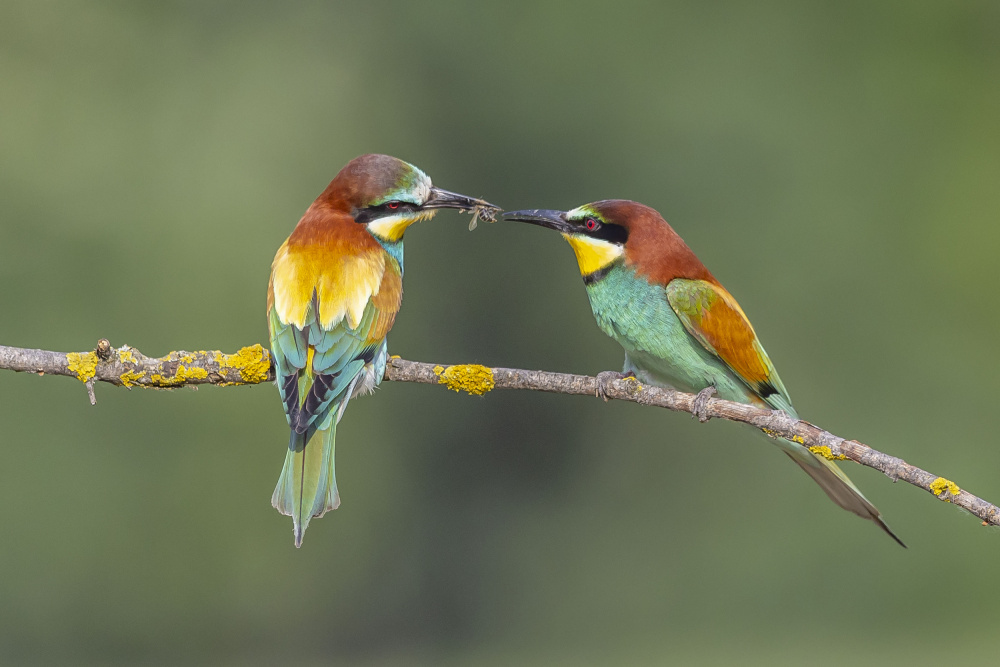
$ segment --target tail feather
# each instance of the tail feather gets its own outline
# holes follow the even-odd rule
[[[813,453],[802,445],[778,438],[778,443],[786,454],[809,475],[838,506],[858,516],[872,521],[905,549],[906,546],[893,532],[882,519],[879,511],[861,492],[835,463]]]
[[[338,507],[340,502],[335,477],[335,447],[336,419],[326,419],[326,428],[317,429],[310,434],[300,434],[292,432],[283,468],[272,497],[272,505],[281,513],[292,517],[295,546],[300,547],[310,520]]]

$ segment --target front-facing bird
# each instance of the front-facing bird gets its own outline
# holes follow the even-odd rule
[[[369,154],[354,159],[343,168],[307,210],[288,239],[280,246],[273,261],[267,299],[268,322],[277,383],[291,433],[283,469],[272,498],[272,504],[280,513],[292,516],[295,544],[299,547],[310,519],[339,506],[334,464],[335,429],[351,397],[372,391],[383,377],[387,359],[386,336],[402,303],[403,235],[409,225],[432,217],[440,208],[497,209],[486,202],[433,187],[430,178],[416,167],[392,156]]]
[[[714,392],[725,399],[783,411],[796,418],[789,395],[739,304],[707,269],[667,222],[652,208],[628,200],[606,200],[584,205],[570,211],[527,210],[505,213],[504,219],[531,223],[559,231],[574,249],[594,314],[600,328],[625,348],[625,371],[649,384],[697,392]],[[775,440],[782,450],[819,484],[837,505],[875,523],[902,545],[881,518],[878,511],[835,464],[813,453],[801,444],[782,439]]]

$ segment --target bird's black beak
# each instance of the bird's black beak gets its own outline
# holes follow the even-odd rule
[[[431,188],[430,195],[421,208],[430,209],[450,208],[465,211],[481,210],[484,209],[495,212],[500,212],[501,208],[483,200],[470,197],[438,188]]]
[[[546,210],[532,209],[507,212],[502,215],[502,220],[524,222],[537,225],[548,228],[564,233],[570,233],[575,231],[573,227],[565,218],[565,212],[556,210]]]

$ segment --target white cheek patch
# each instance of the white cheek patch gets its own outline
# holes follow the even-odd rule
[[[399,241],[408,227],[414,223],[432,218],[436,212],[436,208],[414,213],[401,213],[382,217],[369,223],[367,227],[370,233],[387,241],[394,242]]]
[[[624,246],[607,241],[579,234],[564,234],[563,236],[572,246],[578,262],[581,274],[585,276],[595,272],[607,266],[624,254]]]

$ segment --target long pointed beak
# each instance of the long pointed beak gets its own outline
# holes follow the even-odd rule
[[[451,208],[466,211],[471,211],[477,209],[486,209],[499,212],[501,208],[483,200],[463,195],[438,188],[431,188],[429,199],[422,206],[422,208],[429,209]]]
[[[507,212],[502,215],[502,220],[524,222],[552,229],[560,232],[567,233],[574,231],[572,225],[565,219],[565,212],[557,210],[532,209]]]

